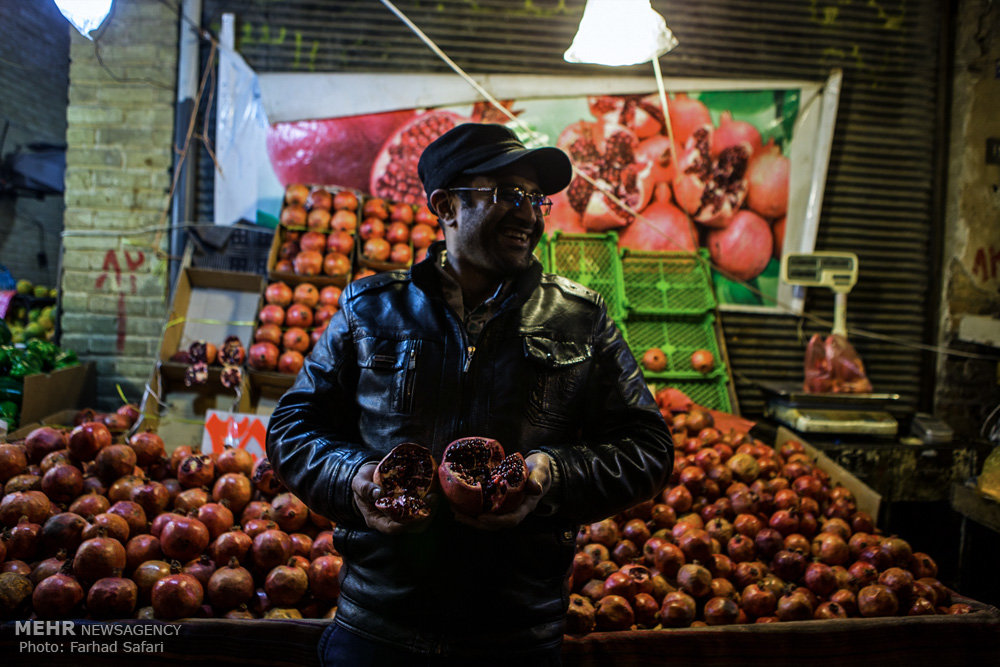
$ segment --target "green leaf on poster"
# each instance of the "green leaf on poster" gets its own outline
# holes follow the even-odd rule
[[[745,284],[731,280],[723,276],[719,273],[713,270],[713,280],[717,297],[720,303],[724,303],[738,305],[762,305],[762,301],[756,292],[750,289],[747,285],[757,289],[756,279],[752,280]]]

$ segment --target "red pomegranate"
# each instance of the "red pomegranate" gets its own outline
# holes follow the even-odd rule
[[[706,243],[709,249],[713,263],[726,274],[734,279],[746,281],[758,276],[766,267],[772,256],[773,239],[770,227],[766,220],[749,210],[744,209],[735,214],[726,228],[712,230],[707,237]]]
[[[686,93],[676,93],[672,99],[668,100],[668,110],[673,137],[677,146],[684,146],[696,129],[712,122],[710,113],[704,103],[696,99],[689,98]]]
[[[49,453],[67,448],[68,438],[62,430],[48,426],[42,426],[31,431],[25,439],[24,444],[24,450],[28,463],[39,463]],[[103,426],[99,422],[87,422]]]
[[[788,202],[790,169],[790,159],[782,155],[780,147],[776,145],[772,139],[768,144],[754,153],[747,168],[748,192],[746,201],[748,206],[765,218],[776,219],[785,216]]]
[[[727,110],[722,112],[719,119],[719,124],[712,134],[711,153],[713,157],[718,156],[724,149],[744,143],[749,144],[751,155],[756,156],[761,151],[762,139],[759,130],[749,122],[733,120],[731,112]]]
[[[276,370],[280,351],[276,345],[270,342],[257,342],[250,346],[248,362],[251,368],[256,370],[271,371]]]
[[[369,183],[369,168],[389,136],[415,115],[411,109],[381,113],[326,119],[276,123],[269,128],[266,140],[267,151],[276,174],[282,183],[313,183],[336,184],[348,188],[367,191]],[[338,155],[337,160],[331,160],[330,155]],[[339,208],[335,197],[334,207]]]
[[[688,215],[672,203],[670,188],[668,182],[661,182],[656,184],[652,201],[640,212],[640,216],[619,232],[619,247],[625,247],[641,250],[694,252],[698,247],[697,231],[694,224]]]
[[[604,95],[588,97],[587,102],[591,113],[596,119],[614,123],[627,127],[635,133],[638,138],[646,138],[658,133],[663,129],[663,114],[658,95]]]
[[[744,201],[748,187],[746,173],[750,155],[750,147],[744,143],[724,149],[716,158],[711,157],[712,125],[707,125],[697,129],[680,151],[677,166],[677,173],[672,184],[675,199],[680,207],[696,221],[707,226],[718,228],[725,227]]]
[[[138,587],[132,579],[121,577],[118,572],[117,575],[100,579],[93,584],[87,592],[86,602],[88,614],[93,618],[102,619],[113,619],[130,618],[135,609],[138,601]]]
[[[366,190],[376,197],[392,201],[413,204],[423,204],[426,200],[422,185],[417,174],[417,162],[425,147],[447,131],[469,119],[453,112],[442,110],[431,110],[410,118],[386,140],[371,163],[370,179],[361,189]]]
[[[287,350],[279,358],[277,368],[279,372],[289,374],[297,374],[304,363],[304,358],[301,353],[293,350]]]
[[[151,596],[152,607],[156,618],[167,620],[174,620],[196,615],[200,608],[204,599],[204,590],[200,582],[193,575],[181,573],[178,571],[158,580],[152,585]]]
[[[520,504],[524,494],[528,476],[523,457],[518,451],[506,457],[502,446],[497,440],[483,437],[465,437],[454,441],[445,448],[438,471],[438,477],[445,495],[454,507],[462,513],[473,516],[486,512],[500,513],[509,512]]]
[[[374,482],[381,488],[381,494],[375,503],[376,507],[397,522],[407,522],[427,518],[430,514],[430,508],[423,499],[432,488],[435,482],[437,465],[428,449],[415,443],[408,442],[396,446],[380,461],[374,473]]]
[[[709,374],[714,368],[714,356],[711,351],[704,349],[698,349],[691,354],[690,361],[692,369],[703,374]]]
[[[112,440],[110,431],[103,423],[94,421],[81,424],[73,429],[69,436],[67,446],[73,458],[78,461],[92,461],[102,449],[110,445]]]
[[[651,177],[653,166],[646,156],[638,152],[638,139],[628,128],[611,123],[579,121],[564,129],[557,141],[557,145],[568,153],[576,170],[588,176],[591,181],[606,184],[606,191],[599,190],[578,173],[570,183],[567,193],[569,203],[580,217],[580,224],[589,231],[603,231],[622,227],[631,223],[636,217],[609,198],[608,192],[635,212],[645,208],[653,193]]]
[[[642,358],[642,364],[645,369],[651,372],[660,372],[666,369],[667,363],[667,358],[662,349],[653,347],[645,351]]]
[[[251,573],[239,564],[236,558],[231,558],[226,566],[220,567],[211,574],[207,586],[205,587],[208,599],[214,609],[219,610],[228,610],[250,601],[254,593],[254,582]]]
[[[310,593],[319,600],[334,601],[339,595],[339,575],[343,560],[339,555],[327,554],[314,558],[307,569]]]
[[[42,619],[69,618],[84,598],[84,589],[72,575],[68,560],[62,571],[46,578],[37,584],[31,594],[32,607],[35,614]]]

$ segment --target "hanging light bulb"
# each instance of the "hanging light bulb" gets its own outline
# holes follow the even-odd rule
[[[110,13],[113,0],[55,0],[55,4],[64,17],[85,37],[92,40],[91,33],[97,30],[104,22]]]
[[[666,25],[664,17],[652,9],[649,0],[587,0],[578,31],[570,47],[564,54],[564,61],[576,63],[589,63],[616,66],[632,65],[653,60],[676,47],[679,42]]]

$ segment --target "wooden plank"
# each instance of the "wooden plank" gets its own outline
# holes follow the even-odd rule
[[[951,504],[953,509],[964,516],[1000,534],[1000,503],[982,493],[973,487],[961,484],[954,484],[952,488]]]

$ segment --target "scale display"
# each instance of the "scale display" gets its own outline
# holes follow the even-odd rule
[[[782,257],[781,276],[784,281],[793,285],[830,287],[835,291],[847,293],[856,283],[858,276],[858,257],[853,253],[828,251],[803,254],[789,253]]]

